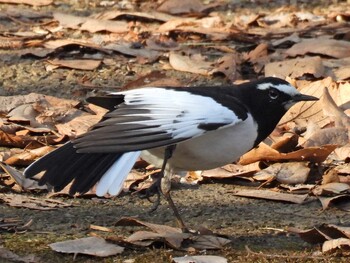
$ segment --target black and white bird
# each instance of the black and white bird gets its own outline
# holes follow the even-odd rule
[[[39,182],[53,186],[55,191],[59,191],[73,181],[69,194],[88,192],[96,183],[96,194],[101,197],[106,194],[118,195],[129,172],[139,157],[162,169],[163,175],[161,189],[171,206],[173,205],[170,195],[170,179],[172,174],[188,171],[212,169],[232,162],[257,145],[269,135],[289,108],[299,101],[315,101],[316,97],[302,94],[285,80],[269,77],[254,81],[233,86],[176,88],[172,87],[150,87],[120,92],[113,92],[104,97],[96,98],[91,101],[110,110],[102,120],[89,131],[31,164],[24,172],[27,177],[31,177],[42,171],[46,171]],[[184,227],[182,220],[174,209],[181,226]]]

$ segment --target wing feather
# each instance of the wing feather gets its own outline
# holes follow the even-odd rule
[[[182,90],[177,90],[162,88],[141,88],[143,89],[134,90],[118,93],[113,93],[110,95],[124,96],[124,103],[120,104],[118,108],[106,114],[103,121],[99,123],[89,132],[72,141],[79,152],[84,153],[99,153],[136,151],[163,146],[174,144],[191,138],[199,136],[214,129],[223,128],[236,124],[242,121],[233,111],[217,102],[212,98]]]

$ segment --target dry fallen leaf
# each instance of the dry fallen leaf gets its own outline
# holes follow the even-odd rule
[[[198,13],[203,12],[201,11],[205,9],[205,6],[201,1],[197,0],[188,0],[180,4],[177,0],[166,0],[161,3],[161,4],[157,9],[158,11],[167,13],[175,15],[177,14],[194,13]]]
[[[278,77],[284,79],[287,77],[296,78],[300,78],[306,75],[311,75],[316,78],[325,77],[325,69],[323,65],[322,61],[320,57],[307,57],[305,58],[300,58],[269,63],[265,65],[265,76],[273,76]]]
[[[38,190],[47,189],[47,186],[45,185],[39,186],[37,181],[27,178],[24,177],[23,173],[8,165],[1,163],[0,162],[0,167],[14,180],[21,189],[30,190]]]
[[[327,158],[329,154],[337,148],[337,145],[325,145],[321,147],[312,147],[299,150],[293,152],[285,153],[281,153],[275,150],[263,143],[260,143],[258,147],[255,148],[241,157],[239,161],[240,164],[244,165],[264,160],[267,161],[274,161],[274,162],[286,160],[289,161],[306,161],[318,163],[322,162]]]
[[[176,263],[227,263],[228,261],[226,258],[218,256],[208,255],[202,255],[198,256],[193,256],[175,257],[171,259]]]
[[[350,212],[350,195],[348,194],[342,194],[338,195],[329,197],[319,196],[318,197],[322,205],[323,210],[327,209],[329,207],[335,207],[341,210],[348,212]]]
[[[176,70],[194,73],[196,74],[207,75],[210,73],[213,68],[213,63],[211,62],[206,61],[205,57],[204,57],[200,54],[199,53],[190,55],[186,55],[174,52],[170,52],[169,57],[169,62],[172,67]]]
[[[83,115],[75,118],[65,123],[57,124],[56,123],[56,127],[58,131],[61,135],[66,135],[70,137],[75,137],[82,134],[87,132],[90,128],[98,122],[100,121],[102,116],[94,115]]]
[[[0,0],[0,3],[17,4],[24,4],[34,6],[45,6],[49,5],[53,3],[53,0],[34,0],[36,1],[28,0]]]
[[[331,39],[321,38],[315,38],[313,39],[305,39],[298,43],[294,45],[289,49],[285,53],[290,56],[305,55],[309,53],[312,54],[318,54],[332,57],[337,58],[344,58],[350,56],[350,43],[347,41]]]
[[[308,197],[308,194],[302,195],[290,194],[284,193],[268,190],[260,190],[250,189],[248,190],[240,190],[233,193],[234,195],[244,197],[249,197],[263,199],[271,200],[288,202],[292,203],[301,204],[305,202]]]
[[[58,252],[65,253],[82,254],[100,257],[106,257],[114,255],[121,254],[124,250],[124,248],[117,245],[106,242],[104,239],[97,237],[89,237],[83,238],[78,239],[59,242],[53,243],[49,245],[51,249]]]
[[[69,207],[73,205],[66,203],[57,200],[45,198],[36,198],[18,194],[2,194],[4,195],[0,195],[0,200],[10,206],[17,207],[23,207],[36,210],[51,210],[64,207]]]
[[[31,263],[40,262],[41,260],[35,256],[34,255],[30,255],[22,256],[18,255],[7,249],[2,246],[0,246],[0,259],[4,260],[4,262],[16,262]],[[1,0],[0,1],[1,3]]]
[[[38,148],[29,150],[29,149],[23,151],[19,153],[14,154],[10,157],[5,160],[5,163],[9,165],[20,165],[22,166],[31,164],[32,162],[41,157],[45,155],[54,149],[54,147],[50,146],[43,146]]]
[[[227,244],[231,242],[229,239],[224,238],[213,235],[204,235],[187,233],[183,233],[180,228],[176,228],[163,225],[154,224],[138,220],[134,218],[123,218],[116,223],[117,226],[144,226],[149,228],[154,232],[146,231],[138,231],[134,233],[125,240],[125,242],[128,242],[134,245],[143,246],[149,246],[155,242],[162,242],[175,249],[186,249],[190,247],[195,248],[199,250],[208,249],[220,249]]]
[[[332,182],[334,183],[330,183],[316,186],[312,191],[314,195],[319,196],[328,195],[339,194],[347,192],[350,190],[350,185],[344,183]]]
[[[253,178],[257,180],[262,177],[270,177],[275,179],[279,182],[285,184],[301,184],[305,183],[309,175],[310,169],[305,162],[289,162],[287,163],[277,163],[273,164],[267,168],[256,173]]]
[[[234,164],[229,164],[225,166],[218,168],[203,171],[200,175],[204,178],[215,178],[217,179],[232,178],[236,177],[241,178],[248,178],[253,177],[251,176],[255,174],[255,172],[260,170],[259,165],[257,162],[250,165],[242,166],[244,165]]]
[[[85,70],[94,70],[98,68],[100,66],[101,62],[100,60],[82,59],[74,59],[64,60],[58,59],[54,59],[52,60],[48,60],[46,61],[57,68],[59,67],[63,67],[67,68]],[[52,68],[50,67],[50,69],[54,69]]]
[[[350,251],[350,239],[344,238],[337,238],[339,239],[334,239],[325,241],[322,246],[322,252],[325,253],[333,253],[337,250],[341,250]]]

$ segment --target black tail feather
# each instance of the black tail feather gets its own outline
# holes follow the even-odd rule
[[[46,184],[53,186],[55,191],[59,191],[66,187],[69,183],[73,181],[73,183],[70,189],[70,194],[80,193],[84,193],[90,190],[100,179],[103,175],[110,167],[123,154],[109,154],[99,153],[95,154],[87,153],[77,153],[71,142],[68,143],[44,156],[35,162],[26,169],[24,173],[26,177],[31,177],[43,171],[46,171],[39,182],[41,185]]]

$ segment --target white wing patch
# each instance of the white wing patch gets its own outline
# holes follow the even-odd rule
[[[126,179],[128,174],[137,160],[141,153],[140,150],[136,152],[129,152],[122,155],[106,172],[101,178],[97,185],[96,190],[96,196],[103,196],[108,193],[113,196],[117,195],[121,192],[123,188],[123,184]]]
[[[152,119],[136,123],[148,125],[161,125],[160,129],[164,130],[172,134],[172,138],[187,138],[201,135],[206,131],[197,127],[200,124],[222,123],[224,125],[233,125],[241,121],[234,113],[234,112],[218,103],[212,98],[190,93],[186,91],[157,88],[141,88],[143,89],[131,90],[126,92],[112,93],[110,94],[124,94],[125,105],[139,105],[138,109],[148,109],[150,112],[146,114],[134,114],[131,109],[130,113],[123,116],[140,116],[149,117]]]

